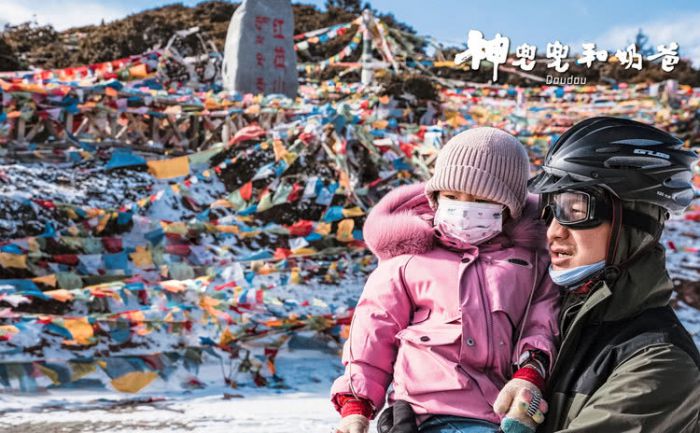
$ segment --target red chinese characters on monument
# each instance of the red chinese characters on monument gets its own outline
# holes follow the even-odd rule
[[[255,54],[256,62],[256,69],[255,84],[256,90],[260,93],[264,93],[265,89],[265,80],[263,74],[265,66],[265,53],[257,50]],[[254,25],[256,32],[255,39],[256,45],[261,46],[264,44],[265,38],[265,27],[270,22],[270,18],[266,16],[256,16]],[[262,48],[259,46],[258,50]]]
[[[281,70],[281,74],[276,78],[273,84],[273,90],[276,92],[281,92],[284,88],[284,82],[283,78],[287,63],[286,58],[286,52],[284,46],[276,45],[274,49],[273,65],[276,69]],[[283,40],[285,39],[283,31],[284,20],[279,18],[273,20],[272,26],[273,38],[279,40]]]
[[[255,19],[255,24],[256,32],[260,33],[264,31],[264,27],[270,20],[270,18],[266,16],[256,16]]]
[[[273,34],[273,38],[278,39],[285,39],[284,37],[283,30],[284,20],[282,19],[277,18],[273,20],[272,28]]]
[[[285,48],[277,46],[274,50],[274,56],[273,63],[275,68],[280,69],[284,69],[286,66]]]
[[[260,46],[264,45],[266,36],[271,34],[273,39],[285,41],[285,36],[283,30],[285,19],[277,18],[272,19],[267,16],[255,16],[255,31],[256,29],[255,41],[256,45]],[[272,55],[272,66],[282,73],[272,82],[274,92],[281,92],[284,88],[284,73],[287,66],[286,51],[284,46],[275,45]],[[256,88],[260,93],[264,93],[266,84],[263,73],[266,67],[266,60],[265,53],[261,51],[256,51]]]

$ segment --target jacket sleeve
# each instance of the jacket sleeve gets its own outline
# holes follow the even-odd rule
[[[353,315],[349,336],[343,348],[342,362],[345,366],[345,373],[334,382],[331,389],[331,400],[337,405],[336,396],[340,394],[351,394],[368,400],[372,403],[375,415],[384,404],[386,390],[393,377],[393,368],[398,347],[395,337],[397,333],[408,325],[412,310],[412,302],[404,286],[402,276],[402,267],[410,256],[395,257],[381,262],[368,278]]]
[[[580,433],[587,432],[610,433],[644,433],[663,432],[696,433],[700,432],[699,421],[700,403],[700,373],[698,368],[689,356],[679,348],[666,344],[659,344],[644,349],[617,367],[606,382],[593,394],[578,413],[560,433]]]
[[[551,280],[547,271],[549,264],[548,255],[541,250],[538,255],[537,274],[538,281],[535,288],[530,308],[522,324],[522,335],[513,354],[515,358],[512,362],[516,363],[524,351],[536,349],[542,351],[548,356],[550,370],[553,365],[559,342],[559,335],[558,318],[560,307],[560,296],[558,287]],[[520,328],[516,332],[520,332]]]

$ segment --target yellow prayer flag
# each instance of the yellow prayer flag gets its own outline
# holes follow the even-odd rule
[[[0,254],[0,266],[7,268],[16,268],[27,269],[27,255],[20,255],[2,252]]]
[[[467,120],[462,116],[458,114],[449,118],[447,122],[452,128],[458,128],[462,126],[464,126],[468,124]]]
[[[342,242],[349,242],[353,240],[352,232],[354,228],[354,220],[350,219],[343,219],[338,225],[337,235],[337,239]]]
[[[101,233],[105,228],[110,219],[111,214],[107,213],[100,220],[96,229],[96,233]]]
[[[95,363],[91,362],[70,362],[69,360],[69,365],[71,369],[71,380],[74,381],[79,379],[95,371],[96,367]]]
[[[111,383],[114,388],[120,392],[135,393],[150,384],[150,383],[159,376],[156,372],[146,371],[132,371],[112,380]]]
[[[282,141],[282,140],[277,139],[273,141],[273,148],[275,157],[275,161],[279,161],[280,159],[284,157],[287,152],[287,150],[284,145]]]
[[[292,255],[295,256],[301,256],[312,255],[318,252],[316,249],[310,248],[300,248],[292,250]]]
[[[187,156],[183,156],[169,159],[148,161],[147,164],[151,173],[158,179],[166,179],[189,175],[189,160]]]
[[[187,234],[189,230],[187,226],[184,222],[180,221],[175,222],[171,223],[165,225],[164,230],[165,233],[172,233],[176,234],[185,235]]]
[[[52,381],[53,384],[60,384],[59,376],[57,372],[52,369],[45,366],[39,363],[34,363],[34,366]]]
[[[64,327],[73,335],[73,340],[64,341],[67,344],[74,344],[85,345],[90,343],[93,336],[93,330],[92,325],[89,324],[87,317],[81,317],[83,318],[64,319]]]
[[[130,257],[136,267],[143,269],[149,268],[153,266],[153,261],[151,253],[146,247],[142,246],[137,246],[134,252],[130,254]]]
[[[300,268],[298,267],[293,267],[291,273],[290,280],[292,284],[299,284],[302,282],[300,272]]]
[[[220,337],[219,345],[222,346],[227,346],[230,342],[234,341],[234,338],[229,328],[225,327]]]
[[[319,222],[316,227],[315,230],[316,233],[326,236],[331,233],[330,232],[332,227],[331,228],[331,223],[321,222]]]
[[[347,218],[358,217],[364,215],[364,211],[359,207],[352,207],[354,208],[343,209],[342,212],[343,216]]]
[[[294,163],[298,156],[299,155],[295,152],[286,152],[283,157],[283,158],[289,167],[290,166]]]
[[[341,170],[339,174],[339,183],[343,190],[350,190],[351,188],[350,184],[350,180],[347,172],[342,170]]]
[[[229,208],[233,207],[233,205],[229,200],[223,199],[219,199],[210,204],[210,208],[214,209],[215,208]]]

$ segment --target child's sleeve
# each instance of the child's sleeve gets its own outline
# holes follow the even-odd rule
[[[552,366],[556,355],[559,342],[559,335],[558,318],[560,306],[560,296],[558,287],[552,282],[547,271],[549,264],[548,256],[542,251],[538,261],[538,282],[534,293],[529,312],[522,327],[522,335],[515,349],[513,363],[518,364],[522,355],[529,351],[538,351],[547,357],[548,371]]]
[[[395,337],[397,333],[409,324],[412,308],[412,302],[403,284],[403,267],[410,256],[399,256],[381,262],[368,278],[354,313],[348,338],[343,349],[342,361],[345,366],[345,373],[334,382],[331,389],[331,400],[340,412],[337,396],[345,394],[349,394],[371,401],[375,415],[384,404],[386,390],[392,379],[394,364],[398,347]]]

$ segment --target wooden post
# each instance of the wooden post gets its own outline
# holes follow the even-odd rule
[[[199,130],[200,130],[200,115],[190,114],[190,128],[189,141],[190,147],[189,145],[190,150],[195,150],[199,148],[202,144],[200,138]]]
[[[151,141],[153,142],[154,146],[158,146],[160,144],[159,137],[158,124],[159,120],[156,116],[152,115],[151,116]]]
[[[69,132],[72,136],[73,132],[73,124],[74,118],[72,113],[66,113],[65,120],[65,132],[66,136],[65,139],[68,140],[68,136]]]
[[[363,48],[361,60],[362,65],[361,78],[362,85],[368,85],[372,83],[373,79],[373,72],[370,65],[372,61],[372,53],[371,36],[369,28],[372,20],[372,14],[369,9],[365,9],[362,14],[363,32]]]
[[[225,147],[226,146],[227,146],[229,142],[231,135],[231,129],[230,116],[227,114],[224,119],[224,123],[222,127],[222,141]]]

